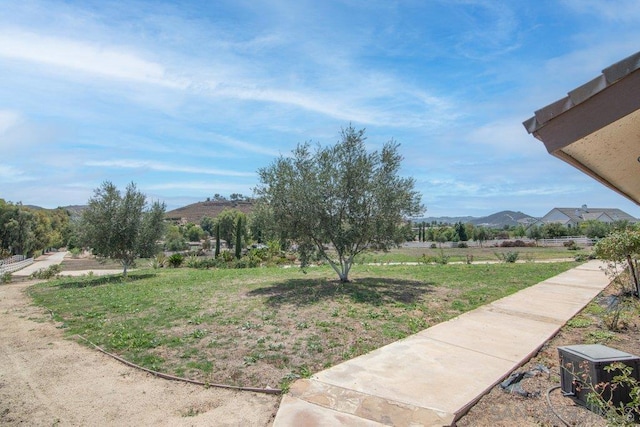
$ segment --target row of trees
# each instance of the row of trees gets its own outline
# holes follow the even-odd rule
[[[606,223],[595,220],[583,221],[578,227],[568,227],[558,223],[548,223],[541,225],[534,225],[527,227],[521,224],[514,226],[508,226],[501,228],[493,228],[482,226],[476,226],[471,223],[439,224],[422,222],[417,224],[417,236],[414,232],[415,240],[422,241],[445,242],[455,242],[471,240],[483,242],[487,240],[500,239],[520,238],[527,237],[534,240],[543,239],[551,239],[578,235],[593,238],[602,238],[614,231],[624,229],[629,225],[627,221],[619,221],[612,223]]]
[[[215,218],[204,218],[200,224],[164,227],[165,205],[158,202],[149,204],[132,182],[123,194],[110,182],[105,182],[90,200],[77,229],[77,243],[92,249],[97,256],[119,259],[122,263],[124,274],[137,257],[149,257],[160,251],[159,243],[164,239],[168,249],[181,250],[186,240],[201,240],[214,237],[216,241],[215,252],[219,254],[221,241],[234,248],[236,257],[240,257],[242,248],[250,241],[265,242],[276,240],[285,244],[296,244],[303,268],[310,259],[322,258],[330,264],[342,281],[347,281],[355,256],[367,250],[378,249],[385,250],[404,241],[416,239],[411,225],[404,219],[423,213],[420,194],[414,190],[414,179],[399,177],[402,157],[398,153],[398,144],[392,140],[384,144],[380,151],[367,152],[365,144],[364,130],[357,130],[350,126],[341,132],[341,139],[333,146],[313,148],[310,143],[299,144],[290,156],[281,156],[270,165],[257,171],[261,182],[256,189],[256,207],[250,218],[238,211],[230,209]],[[452,226],[419,226],[418,239],[439,241],[473,239],[483,241],[493,237],[509,237],[510,230],[495,231],[485,228],[459,223]],[[37,226],[26,227],[20,210],[10,206],[5,209],[12,218],[2,223],[5,234],[19,229],[14,235],[26,235]],[[534,239],[539,231],[540,236],[559,237],[564,232],[559,224],[547,224],[539,228],[516,227],[513,231],[514,237],[522,237],[530,232]],[[30,250],[26,243],[12,238],[10,251]],[[234,199],[244,199],[243,195],[235,194]]]
[[[32,256],[49,248],[56,248],[65,246],[72,237],[71,217],[68,211],[60,208],[52,210],[30,208],[19,203],[15,204],[0,199],[0,259],[15,255],[21,255]]]

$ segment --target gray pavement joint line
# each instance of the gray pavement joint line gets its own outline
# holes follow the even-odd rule
[[[329,383],[315,378],[309,380],[318,383],[325,387],[338,388],[352,393],[370,397],[374,399],[383,400],[389,402],[393,402],[404,405],[408,407],[413,408],[430,411],[432,412],[440,418],[445,419],[454,415],[444,410],[433,407],[425,406],[419,406],[414,403],[405,401],[400,399],[390,399],[374,394],[358,390],[355,390]],[[323,407],[339,412],[349,413],[350,412],[345,412],[338,409],[323,405],[317,402],[313,402],[305,399],[303,395],[293,396],[308,403]]]
[[[496,355],[477,350],[478,349],[471,348],[457,344],[447,341],[426,336],[430,340],[444,344],[462,349],[476,353],[480,354],[496,359],[501,360],[512,363],[519,363],[519,360],[515,360],[503,357],[496,356]]]
[[[560,318],[556,318],[548,316],[539,315],[531,313],[520,311],[512,309],[502,308],[496,306],[492,304],[486,306],[486,310],[493,312],[507,315],[515,317],[527,319],[555,325],[563,325],[569,319]]]
[[[561,286],[565,287],[582,289],[589,290],[593,290],[601,288],[599,287],[590,286],[584,285],[567,283],[555,282],[551,280],[553,279],[546,279],[548,280],[538,283],[541,284],[547,284],[557,286]],[[600,292],[602,291],[597,291]]]

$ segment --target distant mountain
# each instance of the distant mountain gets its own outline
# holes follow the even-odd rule
[[[71,205],[67,206],[60,206],[59,209],[63,209],[69,212],[72,218],[81,216],[82,211],[88,207],[85,205]],[[24,205],[28,208],[34,210],[56,210],[54,209],[44,208],[39,206],[33,205]]]
[[[198,224],[204,216],[214,218],[225,209],[235,209],[247,214],[253,210],[254,202],[245,200],[216,200],[212,201],[205,201],[195,203],[166,212],[165,218],[173,221],[192,222]]]
[[[533,217],[522,212],[508,211],[501,211],[488,216],[482,217],[462,216],[464,217],[431,217],[419,218],[412,220],[415,222],[422,222],[431,223],[434,221],[437,223],[454,224],[459,222],[466,223],[471,223],[478,226],[483,226],[493,228],[503,228],[505,225],[512,226],[518,225],[520,220]]]

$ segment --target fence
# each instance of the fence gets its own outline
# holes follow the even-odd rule
[[[13,272],[21,269],[29,265],[33,264],[34,260],[33,258],[27,258],[23,255],[15,255],[11,257],[0,261],[0,275]]]
[[[595,244],[596,240],[581,236],[577,236],[573,237],[566,237],[554,239],[539,239],[536,244],[535,240],[527,238],[499,239],[495,239],[487,240],[482,242],[482,247],[500,247],[505,241],[512,242],[516,240],[520,240],[526,243],[544,247],[562,247],[566,242],[573,241],[578,245],[587,246],[591,246]],[[427,242],[410,242],[404,245],[406,246],[417,247],[429,247],[433,245],[439,248],[454,248],[458,247],[458,242],[446,242],[442,243],[429,241]],[[463,242],[469,247],[480,247],[481,245],[479,241],[471,241]]]

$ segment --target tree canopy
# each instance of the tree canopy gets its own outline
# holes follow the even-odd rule
[[[414,190],[414,179],[398,176],[402,158],[398,151],[399,144],[392,140],[384,144],[381,151],[367,152],[365,145],[365,130],[356,130],[350,126],[341,132],[341,140],[333,146],[324,147],[318,146],[313,152],[310,143],[299,144],[290,157],[281,156],[269,166],[259,170],[260,185],[255,191],[270,207],[281,235],[286,237],[298,244],[304,266],[313,252],[328,261],[343,282],[347,281],[355,256],[366,250],[375,248],[385,250],[402,240],[399,230],[408,216],[418,215],[422,210],[420,194]],[[332,252],[327,249],[327,244],[331,245]]]
[[[6,256],[18,254],[31,256],[37,251],[43,251],[49,248],[58,248],[66,245],[71,236],[70,219],[70,213],[62,208],[50,209],[29,208],[20,203],[14,204],[0,199],[0,259]]]
[[[640,297],[640,273],[638,270],[637,260],[640,255],[640,230],[636,229],[628,228],[614,231],[606,237],[597,242],[594,249],[596,256],[600,259],[611,261],[615,263],[626,263],[629,269],[629,273],[635,290],[635,295]]]
[[[93,253],[100,257],[116,259],[120,261],[123,267],[123,275],[126,276],[128,267],[132,265],[136,258],[153,256],[158,252],[157,242],[162,236],[163,232],[165,207],[164,203],[155,202],[149,207],[146,202],[146,197],[137,190],[134,183],[129,184],[123,196],[112,182],[106,181],[94,192],[94,196],[89,200],[87,208],[83,211],[80,229],[83,237],[83,243],[92,249]]]

